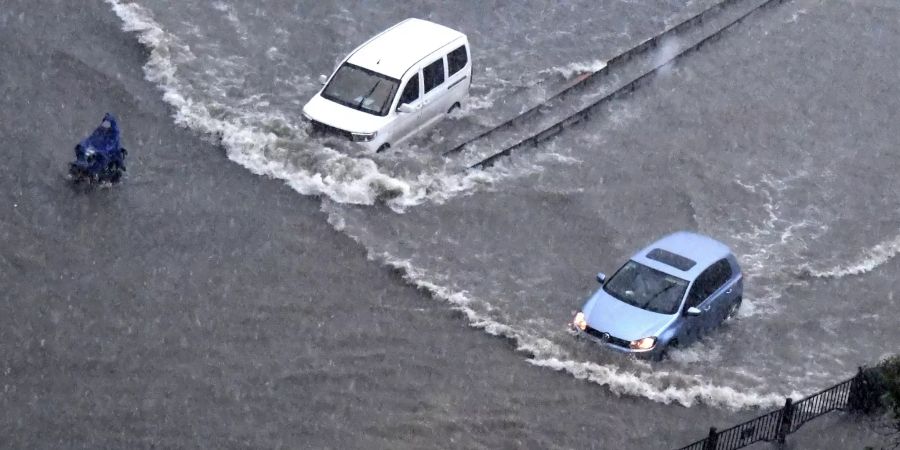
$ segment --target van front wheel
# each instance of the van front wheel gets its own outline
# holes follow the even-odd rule
[[[390,148],[390,145],[386,143],[383,143],[376,151],[376,153],[380,153]]]

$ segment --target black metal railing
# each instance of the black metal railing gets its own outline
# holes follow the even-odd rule
[[[822,415],[835,410],[869,413],[878,408],[881,392],[877,381],[879,368],[860,369],[856,376],[794,403],[790,397],[786,399],[784,407],[719,432],[715,427],[710,428],[708,437],[681,448],[680,450],[730,450],[739,449],[760,441],[784,443],[787,435],[796,431],[804,424]]]

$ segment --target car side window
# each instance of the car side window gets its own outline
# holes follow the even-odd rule
[[[685,306],[685,312],[688,308],[697,306],[701,303],[708,297],[707,288],[708,284],[707,279],[708,279],[707,274],[708,270],[700,275],[695,281],[690,290]]]
[[[710,267],[711,275],[711,280],[709,288],[709,292],[707,295],[711,294],[724,285],[732,276],[732,270],[730,265],[726,259],[723,259],[718,261]]]
[[[724,259],[718,261],[704,271],[696,280],[692,286],[687,300],[685,309],[691,307],[695,307],[700,304],[721,287],[731,278],[732,272],[730,264]]]
[[[449,77],[450,76],[454,75],[465,67],[468,61],[468,57],[465,44],[449,53],[447,57]]]
[[[398,103],[398,107],[404,104],[411,104],[419,98],[419,79],[418,74],[414,74],[408,81],[401,95],[400,99]]]
[[[423,69],[424,93],[427,93],[444,82],[445,78],[444,65],[444,60],[441,58],[427,66]]]

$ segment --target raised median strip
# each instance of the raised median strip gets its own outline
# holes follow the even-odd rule
[[[656,55],[646,55],[653,60],[653,64],[641,74],[592,102],[550,125],[539,128],[537,132],[528,137],[502,147],[503,149],[479,158],[476,162],[469,164],[468,167],[477,169],[491,166],[499,159],[525,147],[535,146],[556,136],[564,130],[589,118],[593,112],[612,101],[631,93],[649,81],[665,67],[682,57],[686,56],[721,37],[726,31],[739,24],[755,13],[764,8],[780,4],[787,0],[765,0],[718,27],[714,31],[675,53],[664,58],[652,58]],[[618,57],[624,58],[616,65],[621,65],[647,49],[656,47],[672,29],[636,47],[644,50],[627,52]],[[698,23],[712,20],[712,8],[679,25],[694,21]],[[727,0],[717,5],[719,11],[727,6],[741,3],[741,0]],[[521,120],[527,112],[513,120]],[[603,70],[609,70],[610,64]]]

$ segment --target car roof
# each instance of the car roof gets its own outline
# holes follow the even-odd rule
[[[362,45],[348,58],[347,62],[382,74],[395,79],[400,79],[408,69],[421,60],[442,47],[460,38],[465,39],[465,35],[460,32],[439,24],[420,19],[410,18],[399,23],[371,39]]]
[[[682,231],[671,234],[662,238],[651,244],[634,255],[632,260],[669,274],[691,281],[697,277],[701,272],[717,261],[732,255],[730,249],[724,244],[709,237],[695,233]],[[655,255],[647,256],[652,252],[658,249],[689,259],[697,263],[685,270],[680,269],[674,265],[663,262]]]

